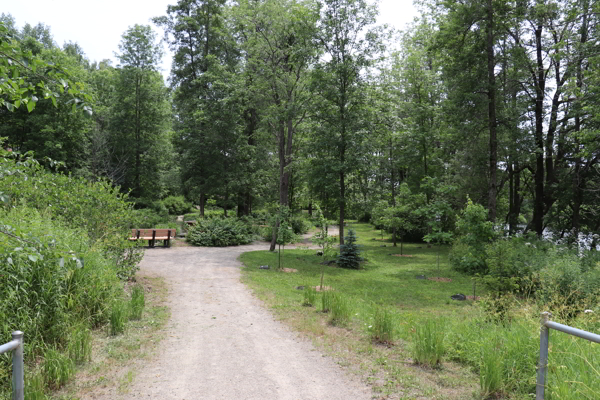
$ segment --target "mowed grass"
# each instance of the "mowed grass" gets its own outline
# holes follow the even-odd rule
[[[324,284],[350,301],[352,321],[339,327],[328,313],[322,313],[321,298],[322,294],[318,292],[314,307],[304,307],[304,291],[297,286],[319,286],[323,257],[316,255],[316,250],[284,250],[282,267],[296,269],[297,274],[277,271],[278,254],[265,251],[245,253],[240,257],[245,265],[243,280],[274,310],[278,317],[313,338],[316,344],[322,347],[373,386],[374,394],[388,398],[471,399],[478,388],[478,377],[467,368],[446,361],[441,368],[416,367],[412,360],[413,348],[412,340],[416,326],[429,319],[443,320],[464,319],[478,310],[472,301],[454,301],[449,297],[456,293],[472,294],[474,281],[451,270],[447,262],[448,247],[429,247],[425,244],[404,243],[402,257],[393,256],[400,253],[400,247],[393,247],[389,238],[382,242],[380,233],[367,224],[353,224],[365,261],[359,270],[342,269],[334,265],[325,266]],[[392,335],[395,339],[392,343],[376,344],[372,335],[378,310],[386,310],[391,315]],[[258,269],[262,265],[270,265],[270,270]],[[438,250],[440,254],[439,270],[437,263]],[[424,277],[438,280],[417,279]]]

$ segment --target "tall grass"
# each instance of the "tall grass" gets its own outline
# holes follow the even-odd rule
[[[48,348],[44,355],[44,361],[42,365],[42,372],[44,380],[47,386],[57,389],[66,384],[74,372],[74,365],[71,359],[54,348]]]
[[[395,328],[394,323],[393,316],[390,310],[386,308],[380,307],[376,307],[372,325],[371,325],[369,330],[370,334],[372,340],[379,343],[392,343],[394,340]]]
[[[352,307],[350,299],[346,296],[339,293],[333,292],[331,298],[331,308],[330,323],[336,325],[345,326],[350,322],[352,313]]]
[[[128,308],[126,303],[122,299],[118,299],[113,302],[110,313],[109,320],[109,331],[110,335],[114,336],[123,333],[125,330],[125,325],[128,318]]]
[[[305,287],[303,295],[303,303],[301,303],[305,306],[314,306],[316,302],[316,289],[308,285],[305,285]]]
[[[444,338],[445,334],[444,329],[444,324],[442,320],[437,320],[429,319],[422,323],[417,325],[414,332],[414,343],[413,358],[415,363],[432,367],[438,367],[440,364],[445,351],[444,348]]]
[[[140,320],[142,316],[143,310],[145,306],[145,299],[144,288],[140,285],[135,285],[132,289],[131,296],[129,304],[130,313],[129,318],[133,320]]]
[[[334,294],[330,291],[324,291],[321,298],[322,302],[322,312],[329,312],[331,309]]]
[[[503,382],[503,356],[499,345],[493,341],[489,341],[484,343],[481,349],[481,361],[479,373],[480,377],[480,387],[482,397],[487,398],[492,396],[499,395],[502,390]]]
[[[92,346],[92,336],[90,330],[86,327],[82,325],[78,325],[73,330],[69,338],[67,349],[69,357],[75,364],[80,364],[91,360]]]

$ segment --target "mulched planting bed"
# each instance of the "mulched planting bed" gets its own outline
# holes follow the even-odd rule
[[[448,278],[438,277],[430,277],[426,279],[428,280],[440,282],[452,282],[452,279]]]

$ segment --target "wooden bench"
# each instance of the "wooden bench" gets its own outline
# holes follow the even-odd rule
[[[170,247],[170,240],[176,236],[176,229],[132,229],[132,235],[128,240],[148,240],[149,244],[149,247],[154,247],[156,240],[163,240],[164,247]]]

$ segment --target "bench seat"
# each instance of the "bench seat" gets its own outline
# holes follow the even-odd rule
[[[171,239],[175,238],[176,234],[176,229],[132,229],[132,234],[129,240],[148,240],[149,244],[149,247],[154,247],[156,240],[162,240],[165,247],[169,247]]]

